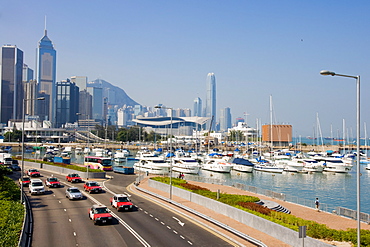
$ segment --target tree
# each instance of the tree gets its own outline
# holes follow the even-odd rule
[[[7,140],[11,142],[16,142],[21,140],[22,138],[22,131],[16,129],[15,125],[14,124],[13,129],[11,133],[10,131],[5,133],[4,136],[4,140]]]

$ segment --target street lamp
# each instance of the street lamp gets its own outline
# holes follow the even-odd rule
[[[158,108],[167,109],[171,110],[170,123],[170,169],[169,173],[170,177],[170,200],[172,200],[172,122],[173,108],[161,106],[155,106],[155,108]]]
[[[24,166],[24,140],[25,130],[24,132],[25,126],[25,105],[26,101],[31,100],[45,100],[45,97],[38,97],[40,98],[35,98],[27,99],[23,98],[22,107],[22,152],[21,169],[21,203],[23,203],[24,202],[23,187]]]
[[[357,246],[360,246],[360,241],[361,237],[360,230],[360,221],[361,223],[360,216],[360,77],[359,75],[355,76],[347,75],[337,74],[334,72],[325,70],[321,70],[319,74],[324,75],[338,76],[351,78],[356,79],[357,91],[357,128],[356,126],[357,132],[356,136],[357,148],[356,164],[357,166],[357,217]]]

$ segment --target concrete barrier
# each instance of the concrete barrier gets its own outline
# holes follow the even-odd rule
[[[172,186],[172,194],[200,205],[238,221],[244,224],[267,234],[275,238],[292,246],[302,246],[302,240],[303,239],[299,238],[298,232],[285,227],[247,212],[225,204],[208,198],[176,187]],[[328,247],[333,245],[327,244],[316,239],[307,236],[304,240],[304,245],[307,247]],[[147,184],[151,187],[159,190],[164,191],[169,193],[170,187],[169,185],[149,179]]]

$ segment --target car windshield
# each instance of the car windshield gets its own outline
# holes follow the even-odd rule
[[[96,182],[91,182],[89,186],[98,186],[100,185]]]
[[[54,178],[49,178],[49,181],[52,182],[57,182],[59,180],[57,178],[53,177]]]
[[[35,169],[31,169],[28,171],[33,172],[37,172],[39,171]]]
[[[80,192],[79,189],[75,188],[70,189],[70,192],[75,193],[79,193]]]
[[[32,186],[42,186],[43,185],[42,182],[34,182],[33,181]]]
[[[129,202],[128,198],[126,197],[118,197],[118,202]]]
[[[108,213],[108,209],[106,208],[96,208],[94,211],[94,213],[98,214],[107,213]]]
[[[71,174],[70,177],[79,177],[78,174]]]
[[[30,181],[30,178],[26,177],[22,179],[24,180],[22,181]]]

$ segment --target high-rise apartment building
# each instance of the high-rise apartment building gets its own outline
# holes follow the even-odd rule
[[[72,82],[68,79],[56,83],[56,120],[55,127],[61,127],[67,123],[72,123],[76,122],[78,117],[77,115],[79,108],[79,89],[74,82]]]
[[[207,77],[206,86],[207,89],[206,94],[205,116],[206,117],[211,118],[213,117],[214,122],[217,118],[216,117],[216,81],[214,73],[208,73]],[[212,130],[213,129],[215,129],[214,126],[215,126],[213,122]],[[206,126],[209,127],[210,121],[209,124]]]
[[[203,116],[202,113],[202,102],[201,98],[197,97],[194,101],[193,108],[194,115],[193,116],[201,117]]]
[[[222,131],[226,131],[230,128],[232,127],[232,123],[231,112],[229,107],[224,107],[226,108],[221,109],[220,116],[220,130]]]
[[[41,119],[50,121],[55,125],[55,101],[56,89],[55,85],[56,81],[56,51],[53,46],[52,41],[48,38],[47,34],[47,30],[45,28],[44,35],[40,41],[37,50],[37,76],[38,90],[41,95],[45,98],[44,107],[48,107],[39,111],[43,113],[38,115],[40,115]]]
[[[1,51],[0,70],[0,123],[7,123],[11,119],[22,119],[23,114],[22,110],[24,94],[22,82],[23,62],[23,52],[15,46],[7,45],[2,47]]]

